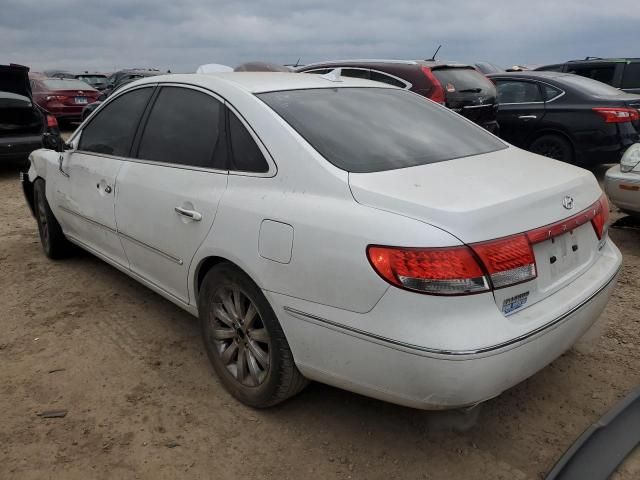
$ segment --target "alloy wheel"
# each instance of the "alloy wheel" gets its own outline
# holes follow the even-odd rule
[[[260,315],[254,303],[237,285],[227,285],[218,287],[214,295],[209,320],[209,335],[221,362],[231,375],[243,386],[256,387],[262,384],[268,375],[270,364],[271,340]]]
[[[49,243],[49,227],[47,219],[45,201],[41,195],[37,195],[37,207],[39,224],[42,241],[45,247],[48,247]]]

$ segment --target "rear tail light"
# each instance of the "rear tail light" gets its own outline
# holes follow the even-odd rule
[[[602,117],[603,117],[606,123],[621,123],[638,121],[640,117],[640,114],[638,110],[631,108],[605,107],[598,107],[591,109]]]
[[[430,68],[426,67],[422,67],[422,71],[429,81],[432,84],[433,88],[429,97],[433,101],[434,101],[443,105],[445,104],[445,92],[443,87],[439,81],[432,72]]]
[[[46,115],[47,119],[47,127],[50,128],[56,128],[58,127],[58,123],[56,118],[52,115],[48,114]]]
[[[486,268],[494,288],[501,288],[534,279],[536,275],[536,265],[531,243],[525,234],[484,242],[470,245]]]
[[[51,96],[46,96],[45,99],[47,101],[61,101],[66,99],[69,97],[62,95],[49,95]]]
[[[469,247],[465,246],[442,248],[407,248],[376,246],[372,245],[367,248],[367,256],[375,271],[385,280],[393,285],[410,290],[439,295],[456,295],[487,292],[490,288],[484,273]]]
[[[385,281],[400,288],[435,295],[463,295],[487,292],[535,279],[537,272],[533,245],[537,244],[570,231],[590,221],[598,238],[601,241],[606,235],[609,212],[608,201],[604,193],[600,199],[587,209],[565,220],[516,235],[467,245],[439,248],[394,247],[373,245],[367,246],[367,257],[373,268]]]
[[[593,214],[593,218],[591,218],[591,222],[599,240],[602,240],[604,236],[606,236],[609,219],[609,204],[606,195],[602,195],[599,201],[591,207]]]

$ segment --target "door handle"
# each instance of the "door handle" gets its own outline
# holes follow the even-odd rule
[[[176,213],[180,215],[191,219],[194,221],[200,221],[202,218],[202,214],[194,210],[189,210],[179,207],[175,207],[174,209]]]
[[[537,119],[537,116],[535,115],[521,115],[517,117],[520,119],[528,120],[533,119]]]

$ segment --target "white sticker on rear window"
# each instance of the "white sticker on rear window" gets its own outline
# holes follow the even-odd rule
[[[519,309],[525,305],[528,299],[529,291],[522,293],[517,295],[506,299],[503,302],[502,310],[503,314],[507,315],[514,312],[514,311]]]

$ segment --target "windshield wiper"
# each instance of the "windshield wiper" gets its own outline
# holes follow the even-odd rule
[[[468,89],[464,89],[458,91],[461,93],[478,93],[482,91],[482,89],[480,88],[470,88]]]

